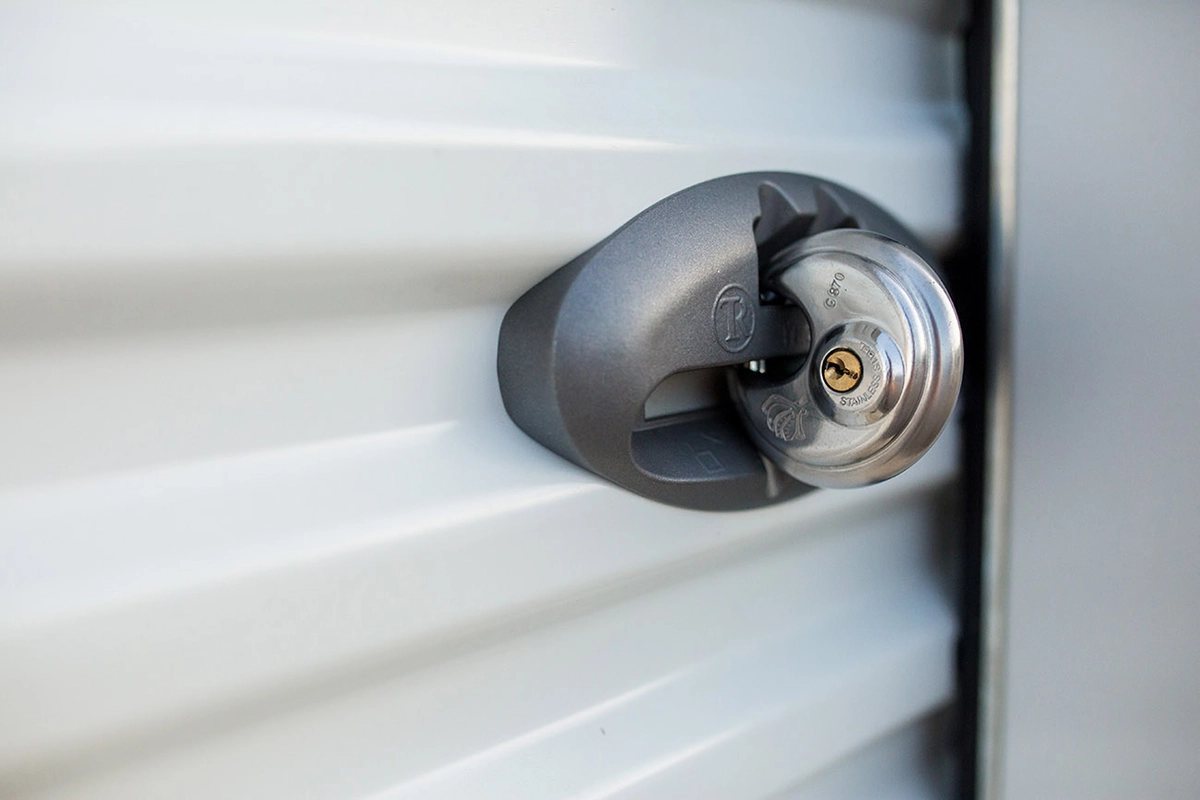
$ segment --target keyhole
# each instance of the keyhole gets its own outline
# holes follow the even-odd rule
[[[837,349],[829,353],[825,358],[822,368],[822,374],[827,387],[836,392],[843,393],[851,391],[859,385],[862,377],[862,363],[860,358],[852,351],[845,349]]]

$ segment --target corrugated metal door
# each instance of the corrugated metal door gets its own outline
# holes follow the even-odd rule
[[[620,491],[535,445],[504,416],[495,379],[495,341],[502,312],[525,288],[657,199],[700,180],[749,169],[793,170],[825,175],[876,198],[938,248],[956,236],[965,127],[955,12],[939,3],[667,3],[355,3],[122,3],[7,7],[0,25],[0,770],[5,797],[919,797],[945,794],[945,710],[954,698],[953,508],[958,467],[954,426],[911,472],[870,490],[822,491],[768,510],[727,514],[680,511]]]

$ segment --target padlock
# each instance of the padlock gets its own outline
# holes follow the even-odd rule
[[[813,486],[843,488],[880,482],[908,468],[933,444],[953,410],[961,381],[963,364],[961,332],[951,299],[932,269],[910,248],[877,233],[855,229],[837,229],[810,235],[780,250],[772,259],[762,281],[769,292],[805,310],[812,345],[805,359],[731,372],[730,387],[744,421],[760,450],[790,476]]]

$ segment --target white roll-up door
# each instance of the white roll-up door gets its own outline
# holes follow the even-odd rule
[[[672,508],[630,495],[552,454],[523,435],[503,412],[495,376],[496,335],[503,312],[525,289],[654,201],[703,179],[749,170],[789,170],[826,176],[876,199],[939,249],[957,234],[966,128],[956,10],[939,3],[350,2],[192,2],[6,6],[0,18],[0,792],[4,797],[605,798],[945,797],[957,623],[954,581],[958,440],[954,425],[912,471],[872,489],[820,492],[757,512],[705,513]]]

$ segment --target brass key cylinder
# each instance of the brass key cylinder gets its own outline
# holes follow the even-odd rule
[[[835,392],[843,393],[851,391],[859,385],[862,377],[862,360],[853,352],[846,349],[836,349],[824,357],[822,369],[822,375],[827,386]]]

